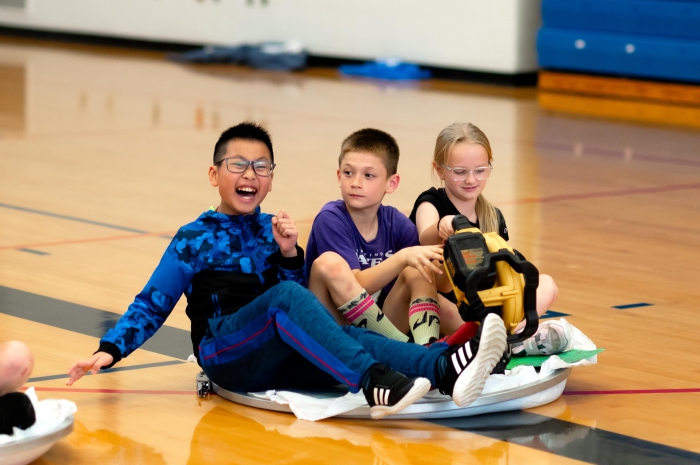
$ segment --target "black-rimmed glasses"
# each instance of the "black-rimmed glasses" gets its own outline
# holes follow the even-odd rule
[[[268,177],[272,175],[276,164],[265,160],[250,161],[240,157],[230,157],[228,158],[224,158],[215,164],[218,165],[225,162],[227,170],[232,173],[238,173],[236,174],[244,173],[251,165],[256,175],[264,177]]]

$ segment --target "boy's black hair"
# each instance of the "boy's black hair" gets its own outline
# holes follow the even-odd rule
[[[345,155],[349,152],[367,152],[375,155],[381,158],[389,176],[396,174],[399,160],[399,148],[395,139],[389,134],[381,130],[370,128],[364,128],[353,133],[344,140],[341,146],[341,153],[338,160],[340,166]]]
[[[222,133],[215,146],[213,157],[213,163],[215,164],[223,159],[226,153],[228,142],[235,139],[241,139],[259,141],[266,145],[269,151],[272,163],[274,160],[274,156],[271,139],[269,132],[255,122],[243,122],[226,130]]]

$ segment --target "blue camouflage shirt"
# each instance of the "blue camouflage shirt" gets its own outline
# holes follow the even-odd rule
[[[290,280],[306,285],[303,250],[297,246],[298,257],[287,258],[282,256],[272,232],[271,215],[260,213],[259,206],[254,213],[249,215],[230,216],[210,210],[180,229],[172,240],[147,284],[115,326],[101,339],[99,351],[110,353],[115,359],[112,365],[138,348],[162,326],[183,293],[188,299],[187,313],[192,323],[192,338],[194,354],[198,356],[198,345],[206,331],[207,320],[211,317],[233,313],[282,280]]]

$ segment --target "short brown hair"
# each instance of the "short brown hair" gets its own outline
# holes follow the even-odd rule
[[[338,162],[340,166],[345,155],[349,152],[367,152],[375,155],[381,158],[389,176],[396,174],[399,160],[399,148],[395,139],[387,133],[380,130],[369,128],[364,128],[353,133],[344,140],[341,146],[341,151]]]

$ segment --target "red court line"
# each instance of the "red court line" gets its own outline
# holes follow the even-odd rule
[[[533,203],[544,203],[571,200],[578,200],[592,198],[632,195],[675,191],[679,190],[700,189],[700,182],[693,184],[689,184],[666,186],[662,186],[646,188],[630,189],[615,191],[591,192],[587,193],[560,195],[547,197],[518,199],[509,201],[501,201],[497,202],[497,206],[510,205],[515,205]],[[408,216],[409,211],[401,211]]]
[[[138,238],[167,235],[173,235],[176,233],[172,231],[167,231],[165,232],[143,233],[133,233],[128,235],[112,236],[97,238],[78,239],[62,241],[26,244],[6,246],[1,246],[0,250],[11,249],[47,247],[61,245],[76,244],[96,242],[118,240]]]
[[[614,395],[637,394],[658,394],[681,393],[700,393],[700,388],[690,388],[688,389],[660,389],[638,390],[611,390],[589,391],[564,391],[562,395]]]
[[[197,395],[195,390],[178,391],[158,390],[139,390],[117,389],[91,389],[67,387],[59,387],[55,388],[49,387],[34,387],[34,391],[51,392],[65,392],[88,393],[101,393],[124,394],[137,394],[160,395],[190,395],[195,396]],[[211,395],[216,395],[213,391],[209,391]],[[27,386],[20,389],[23,390],[27,390]]]
[[[675,191],[679,190],[700,189],[700,182],[693,184],[686,184],[680,185],[662,186],[646,188],[629,189],[617,191],[589,192],[588,193],[561,195],[537,198],[528,198],[502,202],[498,202],[499,205],[513,205],[531,203],[544,203],[569,200],[576,200],[603,197],[621,196]]]
[[[51,388],[53,387],[34,387],[35,391],[52,392],[100,393],[121,394],[171,395],[190,395],[197,396],[194,390],[179,391],[157,390],[139,390],[117,389],[92,389],[65,387]],[[690,388],[688,389],[660,389],[638,390],[610,390],[588,391],[564,391],[562,395],[618,395],[641,394],[661,394],[684,393],[700,393],[700,388]],[[210,395],[216,395],[214,391],[210,391]],[[25,391],[27,386],[20,389]]]
[[[700,189],[700,183],[688,184],[631,189],[616,191],[593,192],[576,194],[561,195],[546,197],[518,199],[510,201],[498,202],[499,206],[504,205],[515,205],[533,203],[546,203],[560,201],[586,199],[604,197],[621,196],[676,191],[681,190]],[[129,239],[165,235],[172,235],[176,233],[172,231],[164,231],[166,232],[142,233],[135,233],[128,235],[113,236],[98,238],[81,239],[53,242],[37,243],[5,246],[1,246],[0,250],[12,249],[49,247],[52,246],[96,242]],[[306,218],[295,221],[297,224],[310,223],[313,219]]]

